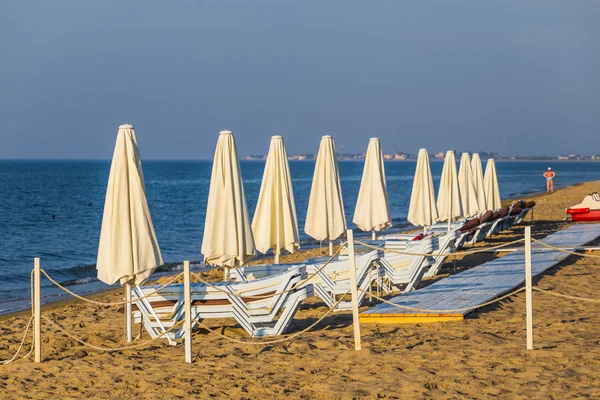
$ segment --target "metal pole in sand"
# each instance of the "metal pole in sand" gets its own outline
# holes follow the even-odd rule
[[[34,258],[34,274],[33,278],[34,282],[34,288],[33,297],[34,305],[33,303],[34,311],[34,359],[36,363],[41,363],[41,298],[40,265],[40,258]]]
[[[351,229],[347,230],[348,248],[350,271],[350,278],[352,302],[353,325],[354,329],[354,335],[355,349],[356,351],[361,350],[361,343],[360,326],[358,304],[358,298],[356,274],[356,269],[354,245],[353,232]]]
[[[131,285],[129,282],[125,284],[125,298],[126,302],[125,307],[126,329],[126,342],[132,342],[132,306],[131,299],[132,301],[131,290]]]
[[[185,338],[184,336],[185,344],[185,363],[192,363],[192,339],[191,296],[190,271],[190,265],[189,261],[184,261],[184,287],[185,327]]]
[[[531,242],[531,227],[527,226],[525,229],[525,263],[526,285],[526,314],[527,336],[527,350],[533,350],[533,327],[532,304],[532,265]]]

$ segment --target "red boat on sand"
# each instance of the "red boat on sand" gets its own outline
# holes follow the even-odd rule
[[[581,222],[600,221],[600,195],[596,192],[586,196],[583,201],[583,202],[579,204],[566,209],[566,214],[570,215],[572,220],[576,222]]]

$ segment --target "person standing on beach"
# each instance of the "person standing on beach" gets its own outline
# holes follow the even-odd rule
[[[542,175],[546,178],[546,188],[547,192],[554,192],[554,181],[555,173],[549,166],[548,170]]]

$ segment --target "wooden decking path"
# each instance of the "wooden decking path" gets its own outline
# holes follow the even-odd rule
[[[440,280],[422,289],[394,297],[390,301],[397,304],[425,310],[452,310],[480,305],[500,296],[523,284],[525,279],[524,266],[524,250],[520,250],[505,256]],[[450,313],[409,311],[383,303],[360,314],[360,322],[365,323],[405,323],[446,321],[462,319],[469,311],[465,311]],[[579,224],[549,235],[541,241],[559,247],[573,247],[585,245],[600,237],[600,224]],[[568,253],[547,249],[543,250],[535,242],[532,246],[532,276],[538,275],[569,257]]]

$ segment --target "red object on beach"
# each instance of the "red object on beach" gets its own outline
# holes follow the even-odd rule
[[[572,220],[576,222],[581,222],[600,221],[600,196],[597,192],[589,194],[585,197],[582,203],[576,205],[569,208],[565,210],[567,215],[571,215]]]
[[[425,235],[422,233],[418,234],[420,235],[415,236],[412,240],[413,241],[418,241],[423,239]]]
[[[571,215],[572,220],[575,222],[589,222],[600,221],[600,210],[591,210],[588,208],[579,208],[575,209],[566,209],[567,214]]]

